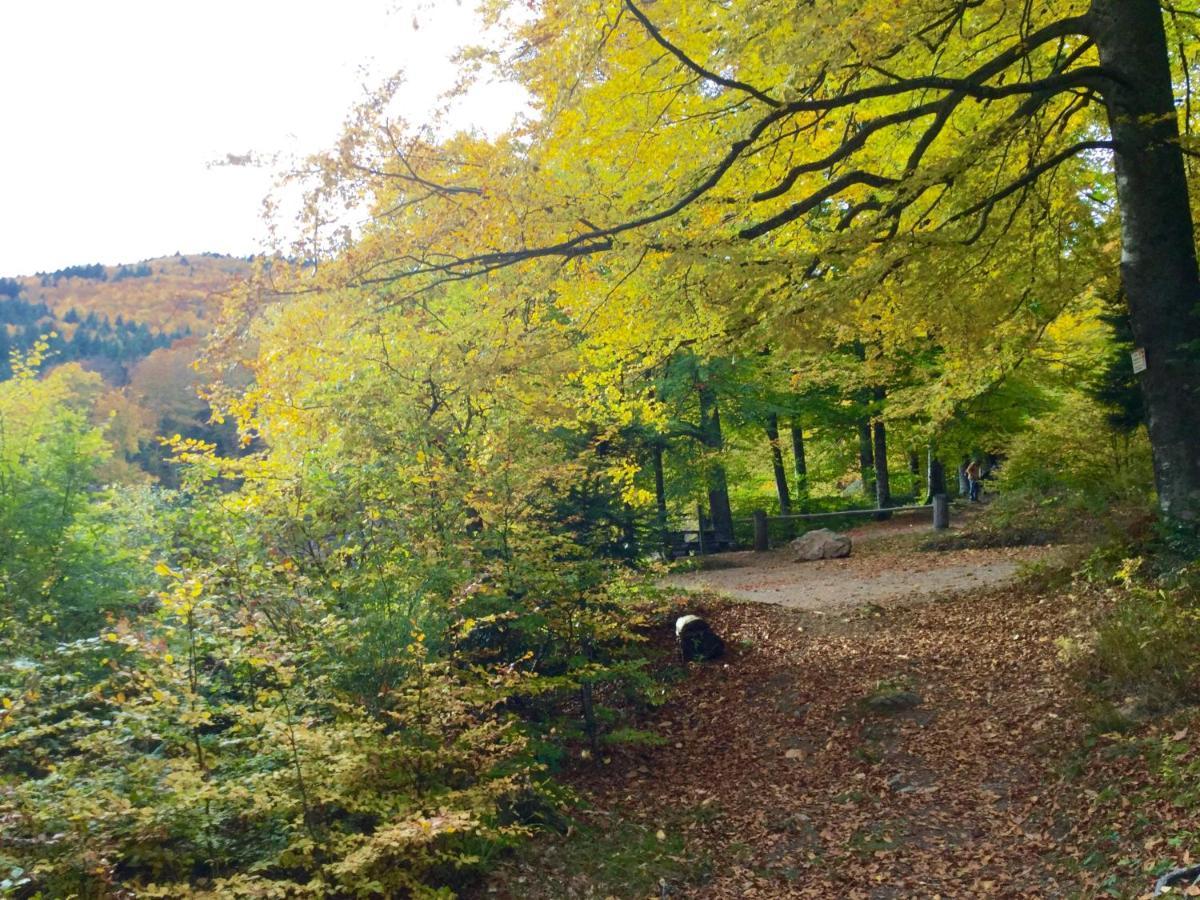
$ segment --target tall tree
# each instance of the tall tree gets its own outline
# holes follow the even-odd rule
[[[772,464],[779,507],[781,515],[789,515],[791,511],[791,500],[780,440],[778,413],[771,412],[766,418],[765,429],[772,458]]]
[[[1121,270],[1135,342],[1146,351],[1148,365],[1142,380],[1160,507],[1168,516],[1196,522],[1200,516],[1200,386],[1200,287],[1190,206],[1162,14],[1157,0],[1094,0],[1088,15],[1088,26],[1109,79],[1103,94],[1114,147],[1117,193],[1121,209]]]
[[[876,506],[881,509],[891,506],[890,480],[887,459],[887,444],[886,429],[882,416],[882,409],[879,409],[876,417],[872,424],[873,453],[876,490]],[[874,391],[874,397],[877,405],[881,406],[885,396],[884,388],[878,387]]]
[[[790,424],[793,458],[797,487],[797,496],[801,512],[806,511],[807,498],[809,490],[808,483],[808,469],[802,423],[798,418],[793,418]]]
[[[1172,519],[1200,517],[1200,437],[1190,425],[1200,416],[1200,322],[1194,313],[1200,287],[1163,15],[1156,0],[1045,0],[1014,5],[1000,0],[903,0],[886,4],[846,0],[798,7],[787,0],[699,7],[682,0],[551,3],[518,26],[506,71],[529,87],[537,114],[491,150],[467,143],[439,148],[389,132],[358,158],[346,150],[330,162],[359,182],[380,171],[389,214],[412,224],[403,254],[359,252],[350,279],[398,282],[413,296],[432,283],[475,277],[510,265],[554,259],[576,261],[579,271],[600,272],[584,261],[597,252],[616,254],[603,270],[653,274],[668,303],[720,305],[740,330],[808,340],[832,326],[853,339],[866,316],[881,315],[890,341],[935,333],[945,356],[941,393],[953,379],[962,399],[1001,375],[1014,358],[1007,345],[1035,340],[1051,314],[1087,289],[1103,259],[1108,223],[1120,221],[1121,269],[1133,331],[1151,365],[1143,379],[1161,508]],[[605,302],[637,302],[629,283],[613,280]],[[370,131],[369,116],[354,124],[358,136]],[[436,203],[440,214],[411,211]],[[1116,207],[1106,199],[1115,180]]]

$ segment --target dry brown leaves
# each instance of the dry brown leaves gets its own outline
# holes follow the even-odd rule
[[[1018,587],[984,591],[948,600],[822,615],[764,605],[709,601],[705,613],[731,649],[723,662],[691,667],[688,679],[646,725],[669,739],[661,749],[618,751],[607,765],[580,770],[573,779],[593,807],[590,816],[610,814],[682,836],[688,853],[708,861],[706,875],[689,884],[663,884],[652,896],[715,898],[1049,897],[1091,895],[1100,878],[1079,870],[1096,810],[1095,796],[1064,780],[1065,762],[1078,756],[1084,734],[1079,691],[1059,658],[1055,640],[1078,629],[1083,615],[1071,596]],[[870,712],[862,703],[869,695],[902,688],[922,697],[917,707],[892,713]],[[531,880],[517,890],[509,871],[491,885],[491,896],[535,897],[546,873],[526,872]],[[1111,777],[1135,777],[1133,763],[1117,759]],[[572,895],[605,897],[607,888],[597,883]]]

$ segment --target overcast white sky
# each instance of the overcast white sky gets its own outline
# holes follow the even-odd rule
[[[342,119],[370,79],[404,67],[409,78],[403,101],[407,115],[418,117],[455,78],[448,54],[479,35],[470,0],[421,0],[419,10],[411,0],[59,0],[0,0],[0,201],[0,276],[27,274],[90,262],[114,264],[174,253],[222,252],[242,255],[263,249],[260,210],[272,176],[263,170],[207,166],[228,153],[301,154],[327,146],[336,138]],[[510,117],[519,104],[513,89],[497,87],[465,108],[461,117],[492,131]]]

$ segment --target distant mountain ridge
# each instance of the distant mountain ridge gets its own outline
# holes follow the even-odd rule
[[[75,362],[104,379],[95,407],[96,423],[102,423],[117,453],[108,464],[103,477],[116,481],[158,480],[172,487],[179,476],[157,436],[178,434],[215,443],[229,454],[240,451],[234,426],[213,422],[207,402],[197,394],[204,377],[194,366],[203,351],[203,337],[219,318],[225,294],[252,272],[254,260],[204,253],[187,256],[181,254],[119,265],[83,264],[31,276],[0,278],[0,382],[11,376],[10,353],[26,353],[41,339],[49,345],[44,368]]]
[[[116,265],[88,264],[71,266],[55,271],[20,277],[0,278],[0,295],[14,296],[14,291],[27,302],[45,304],[57,320],[64,321],[72,309],[81,320],[91,313],[114,320],[119,316],[144,325],[153,331],[203,334],[209,330],[220,309],[222,294],[251,271],[254,258],[234,257],[211,253],[177,255]]]
[[[135,367],[154,351],[169,348],[182,340],[205,335],[219,314],[224,294],[252,271],[252,259],[204,253],[190,256],[179,254],[120,265],[84,264],[22,277],[0,278],[0,381],[10,375],[10,352],[27,352],[40,337],[48,340],[50,352],[48,364],[76,361],[99,373],[112,385],[125,385]]]

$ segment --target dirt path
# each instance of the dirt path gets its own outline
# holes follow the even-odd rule
[[[1011,581],[1025,565],[1047,559],[1051,550],[1039,547],[962,549],[946,552],[919,552],[916,545],[930,534],[927,521],[901,521],[864,526],[849,532],[855,547],[850,558],[797,563],[787,546],[767,553],[739,552],[703,559],[706,569],[670,576],[665,583],[683,589],[710,592],[736,599],[775,603],[792,608],[825,611],[868,604],[882,604],[899,599],[938,596],[996,586]]]
[[[721,663],[694,666],[665,706],[648,716],[643,726],[667,739],[659,748],[616,748],[601,766],[581,766],[572,777],[587,802],[575,814],[584,834],[539,841],[535,850],[496,874],[486,896],[521,898],[817,898],[1081,897],[1072,866],[1070,836],[1079,798],[1061,787],[1064,762],[1079,744],[1083,730],[1076,690],[1057,654],[1055,640],[1078,626],[1079,614],[1068,597],[1023,585],[970,589],[964,565],[987,566],[988,578],[1010,575],[1028,553],[921,554],[906,567],[900,590],[880,568],[908,549],[881,538],[872,551],[868,539],[850,563],[819,566],[803,585],[786,586],[774,572],[795,566],[771,559],[751,574],[742,567],[684,577],[678,583],[720,585],[729,593],[787,600],[786,605],[686,600],[688,610],[701,609],[730,647]],[[950,573],[966,591],[938,599],[852,609],[852,605],[927,592],[931,573]],[[670,646],[667,627],[657,639]],[[834,591],[831,570],[841,579]]]

